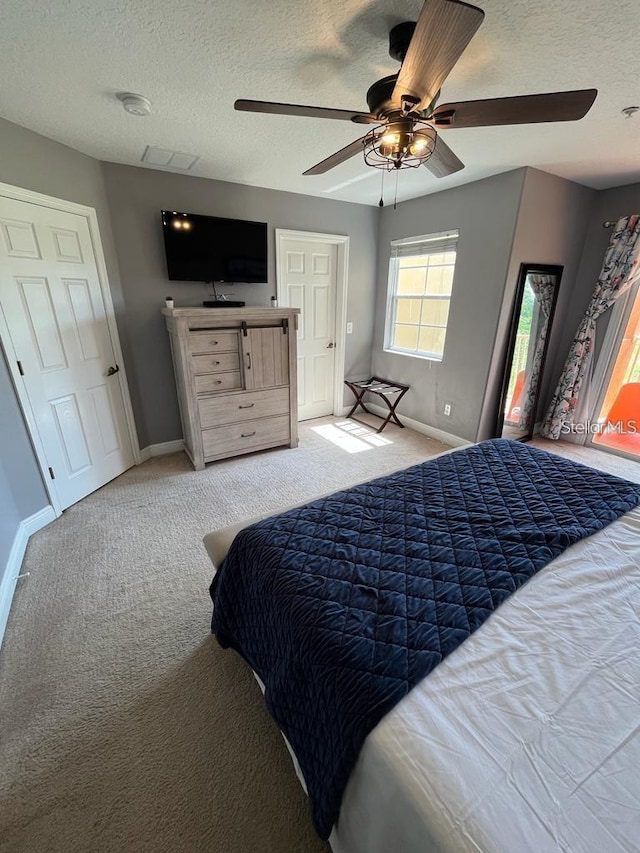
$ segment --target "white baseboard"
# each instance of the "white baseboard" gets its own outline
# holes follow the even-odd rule
[[[418,421],[398,412],[399,418],[404,425],[422,434],[426,435],[452,447],[460,447],[472,445],[473,442]],[[366,405],[373,413],[386,418],[388,414],[388,410],[381,406],[371,403],[367,401]],[[344,416],[350,411],[350,407],[345,407],[342,416]],[[359,415],[356,411],[356,417]]]
[[[22,521],[19,525],[0,582],[0,644],[1,646],[14,593],[27,545],[30,536],[56,519],[56,513],[52,506],[48,506]]]
[[[184,441],[181,439],[162,443],[154,444],[148,446],[140,449],[140,464],[154,457],[176,453],[184,450]]]

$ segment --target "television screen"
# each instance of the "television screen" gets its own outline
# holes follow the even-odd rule
[[[267,283],[267,223],[229,219],[163,210],[162,217],[168,276],[170,280],[185,281]]]

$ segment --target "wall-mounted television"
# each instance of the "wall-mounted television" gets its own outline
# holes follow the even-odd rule
[[[169,280],[188,281],[242,283],[267,283],[267,223],[214,217],[167,210],[162,210],[162,219]]]

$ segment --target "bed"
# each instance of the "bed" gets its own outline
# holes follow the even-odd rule
[[[390,850],[417,851],[600,851],[635,850],[640,832],[640,718],[637,707],[640,694],[640,511],[637,507],[640,489],[626,483],[617,510],[600,519],[604,527],[587,538],[579,537],[508,596],[487,619],[385,713],[369,732],[350,771],[329,841],[335,853],[382,853]],[[229,530],[204,540],[215,564],[219,566],[237,530]],[[513,442],[498,441],[491,445],[513,455]]]

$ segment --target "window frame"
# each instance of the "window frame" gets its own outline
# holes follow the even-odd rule
[[[388,276],[384,342],[383,348],[385,352],[442,363],[444,360],[451,305],[458,256],[459,229],[452,229],[448,231],[392,241]],[[449,306],[446,325],[442,326],[434,323],[421,323],[415,324],[418,329],[427,328],[444,329],[445,336],[441,354],[427,351],[404,349],[393,344],[394,331],[397,324],[398,304],[403,299],[420,300],[421,305],[420,316],[421,321],[424,302],[447,300]],[[453,265],[453,274],[450,294],[398,295],[398,288],[400,269],[400,261],[404,258],[440,254],[453,251],[456,255]],[[394,247],[398,247],[400,251],[394,255]],[[425,269],[425,265],[419,265],[417,269]]]

